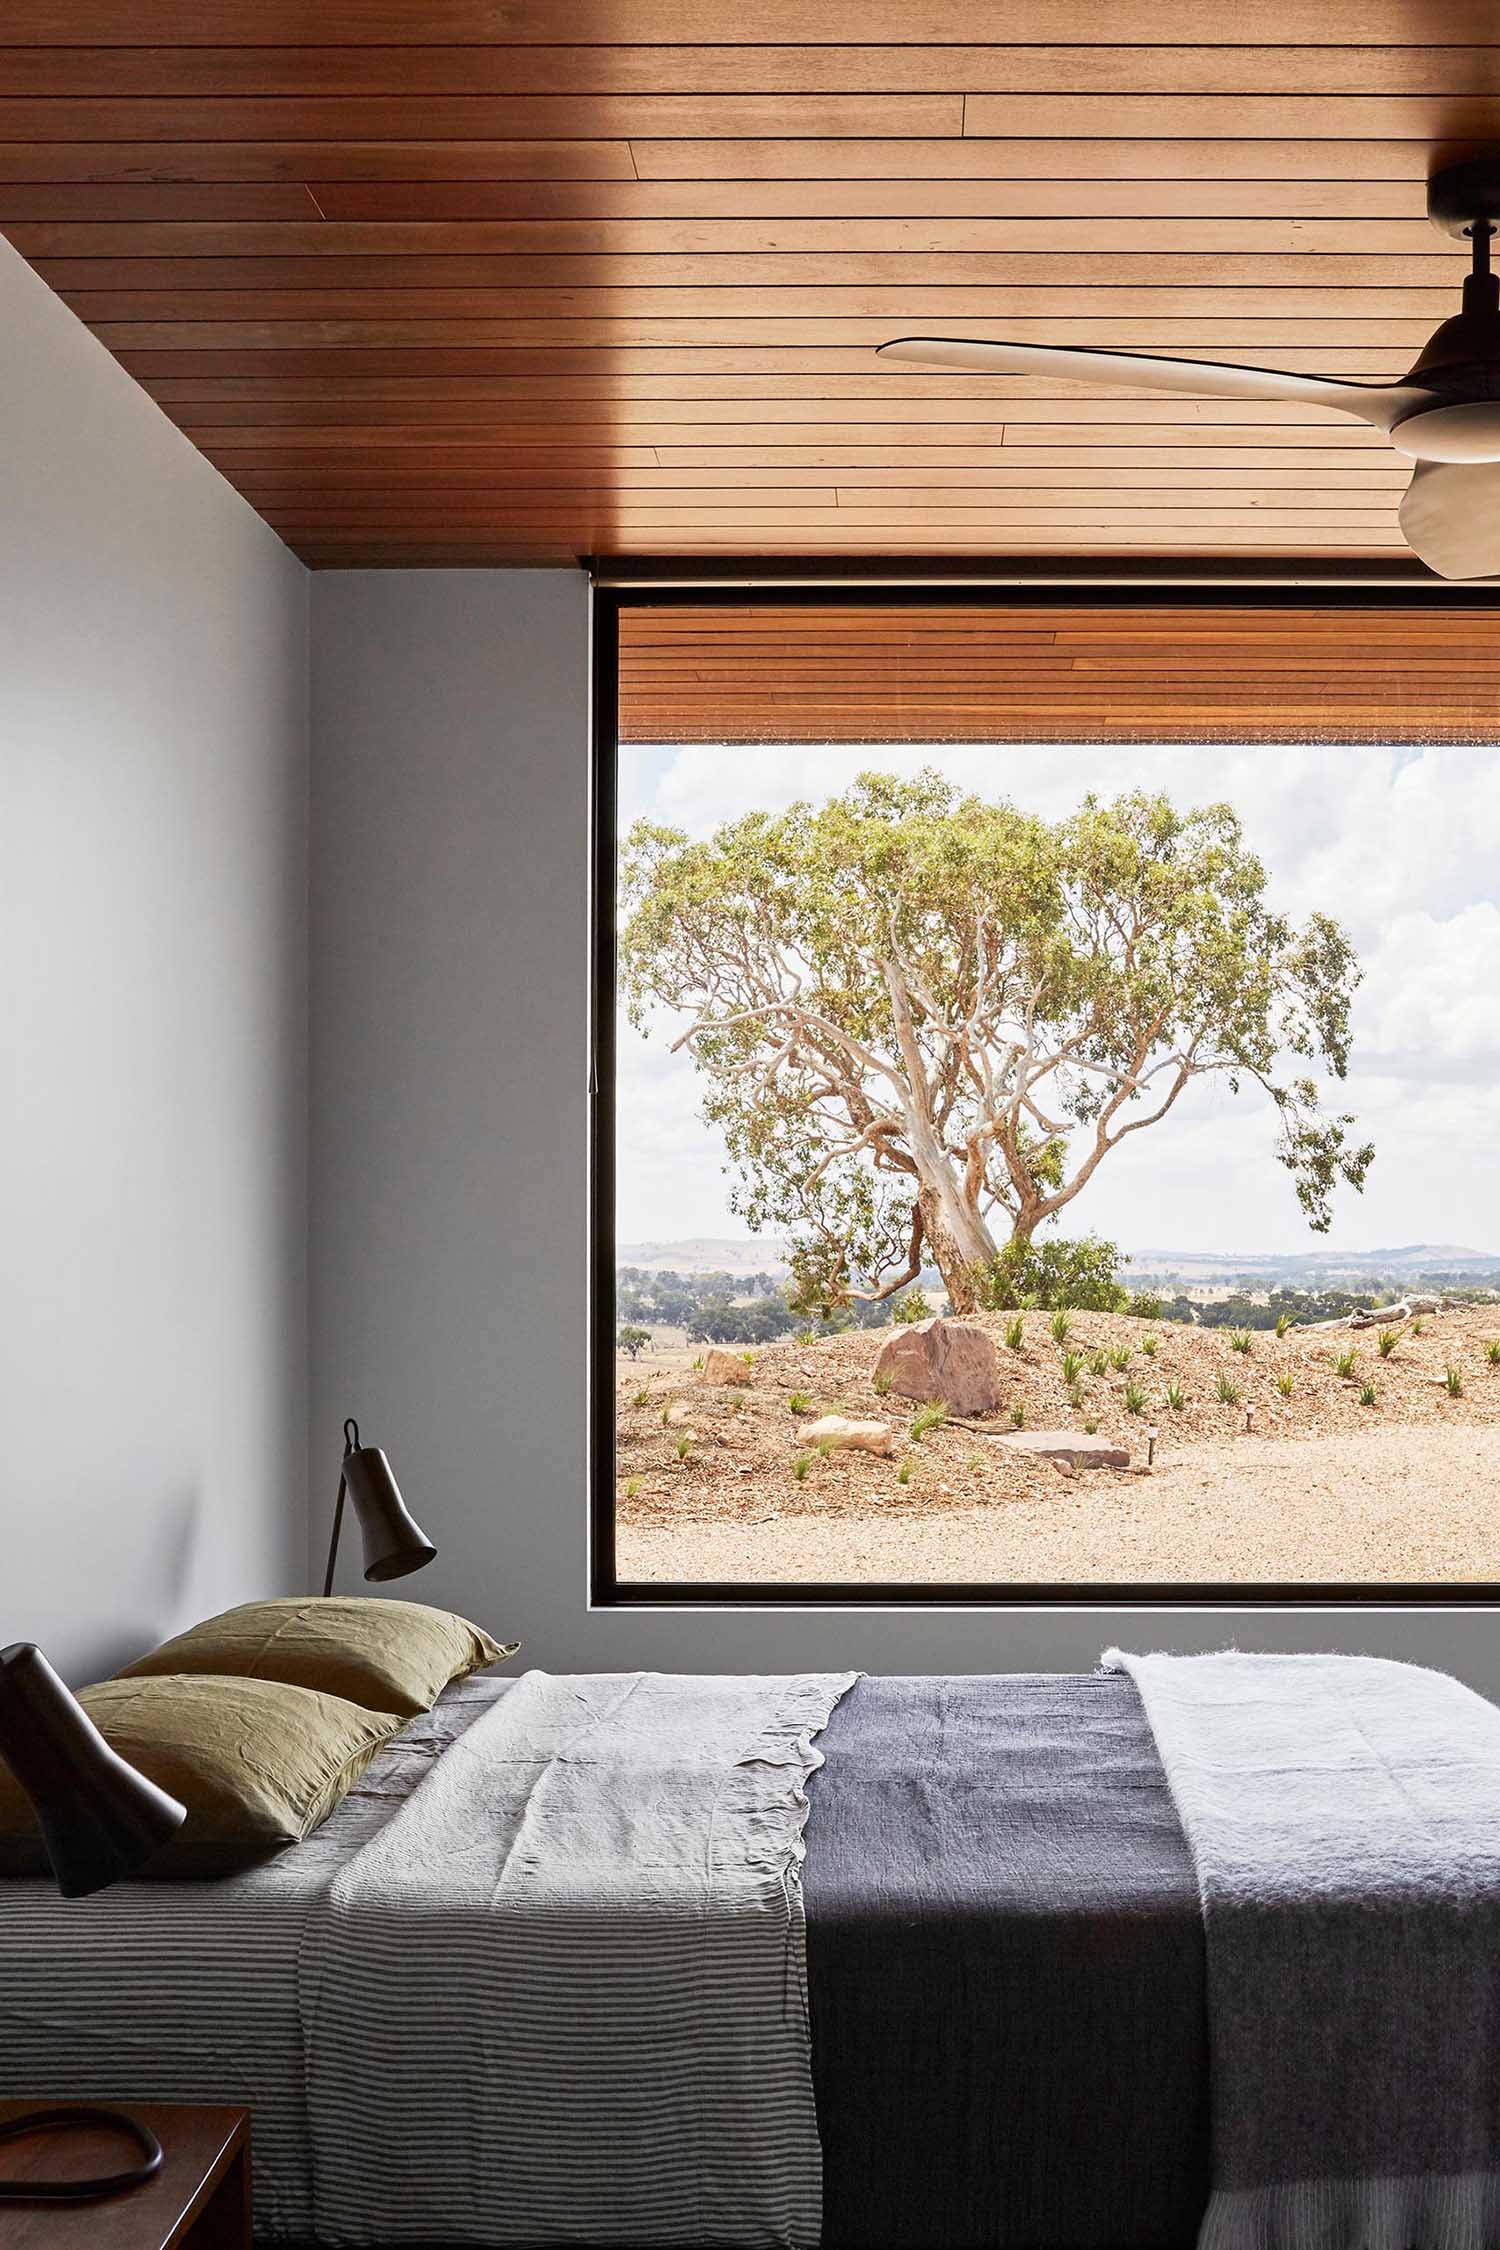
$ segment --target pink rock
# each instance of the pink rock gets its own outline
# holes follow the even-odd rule
[[[700,1375],[702,1383],[716,1385],[750,1385],[752,1370],[741,1354],[721,1347],[713,1347],[706,1352]]]
[[[984,1329],[937,1317],[912,1325],[896,1327],[882,1345],[873,1370],[877,1380],[889,1379],[891,1389],[899,1396],[918,1401],[943,1401],[954,1414],[979,1417],[994,1411],[1000,1399],[999,1363],[993,1342]]]

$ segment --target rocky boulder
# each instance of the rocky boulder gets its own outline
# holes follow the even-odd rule
[[[983,1329],[937,1316],[915,1324],[896,1327],[882,1345],[873,1370],[877,1384],[886,1381],[898,1396],[920,1402],[943,1402],[955,1415],[983,1416],[993,1412],[1000,1401],[999,1360],[992,1340]]]
[[[713,1385],[749,1385],[751,1381],[751,1369],[741,1354],[721,1347],[712,1347],[706,1353],[700,1375],[702,1383]]]
[[[875,1420],[860,1420],[829,1414],[800,1429],[799,1437],[812,1447],[834,1450],[863,1450],[875,1454],[890,1455],[894,1435],[886,1423]]]

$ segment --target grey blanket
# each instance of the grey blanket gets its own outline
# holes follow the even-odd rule
[[[1212,2086],[1212,2191],[1200,2250],[1481,2250],[1500,2243],[1500,1712],[1449,1677],[1378,1659],[1319,1656],[1133,1657],[1110,1651],[1104,1663],[1128,1671],[1138,1685],[1196,1865],[1205,1923]]]
[[[813,1741],[853,1674],[806,1674],[780,1678],[672,1678],[646,1673],[557,1677],[531,1672],[461,1737],[392,1821],[342,1869],[314,1911],[300,1962],[317,2237],[322,2243],[645,2244],[811,2247],[819,2239],[821,2166],[811,2078],[800,1870],[807,1778],[822,1761]]]

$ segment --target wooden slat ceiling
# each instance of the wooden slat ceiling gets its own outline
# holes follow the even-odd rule
[[[1500,9],[1493,0],[1111,0],[444,0],[5,0],[0,12],[0,222],[14,245],[310,564],[562,562],[580,554],[1401,559],[1396,509],[1408,471],[1371,430],[1315,408],[1200,404],[1020,379],[980,380],[877,366],[872,346],[911,328],[1225,357],[1372,378],[1395,377],[1455,301],[1464,255],[1422,216],[1429,159],[1500,139]]]
[[[1500,725],[1500,660],[1489,618],[1472,609],[1379,605],[1268,608],[1042,603],[831,603],[626,607],[620,612],[620,739],[639,742],[1250,741],[1495,741]]]

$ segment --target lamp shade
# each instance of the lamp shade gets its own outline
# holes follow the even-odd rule
[[[35,1644],[18,1642],[0,1650],[0,1752],[32,1803],[60,1891],[67,1897],[83,1897],[131,1875],[183,1825],[186,1808],[118,1756]]]
[[[364,1576],[367,1581],[380,1582],[398,1578],[425,1566],[435,1558],[437,1550],[408,1512],[386,1454],[381,1448],[359,1444],[356,1440],[345,1453],[342,1469],[348,1496],[360,1526],[364,1555]]]

